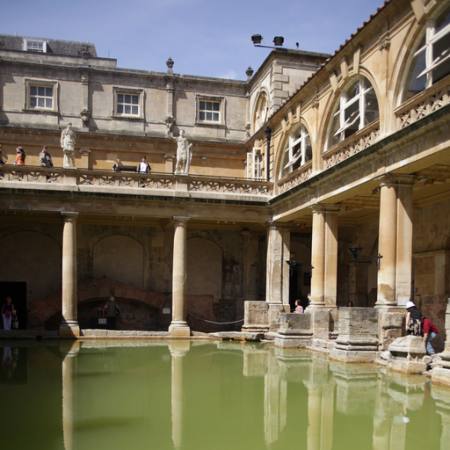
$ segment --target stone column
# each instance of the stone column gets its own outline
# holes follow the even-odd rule
[[[61,337],[77,337],[81,334],[77,320],[77,223],[78,213],[72,212],[67,212],[63,214],[64,219],[62,249],[62,321],[60,325],[59,333]]]
[[[325,212],[325,228],[324,232],[325,236],[324,255],[324,302],[327,307],[336,307],[337,295],[337,282],[338,260],[338,215],[339,207],[328,207]]]
[[[397,305],[405,305],[407,301],[411,299],[412,291],[412,268],[413,246],[413,204],[412,199],[413,177],[405,175],[398,179],[397,190],[397,228],[396,232],[397,236],[396,249],[396,276],[395,293]]]
[[[63,353],[62,370],[62,418],[63,434],[64,450],[74,450],[74,410],[75,398],[74,383],[76,363],[76,358],[79,352],[80,345],[78,341],[72,344],[67,348],[61,348],[61,352]]]
[[[171,356],[171,414],[172,436],[173,447],[177,449],[182,446],[183,438],[183,359],[190,349],[190,341],[179,341],[169,343],[169,348]]]
[[[325,262],[324,258],[325,244],[325,216],[323,208],[319,206],[314,206],[312,212],[313,212],[312,221],[312,234],[311,257],[312,272],[311,281],[311,289],[310,298],[311,302],[310,306],[312,308],[325,306],[324,291],[324,276]]]
[[[271,223],[269,227],[267,247],[266,280],[266,301],[269,306],[269,325],[270,329],[276,329],[280,312],[289,312],[289,266],[286,261],[290,259],[290,232],[286,229]]]
[[[379,225],[379,241],[378,245],[379,259],[377,298],[376,307],[390,307],[396,305],[395,291],[396,279],[396,252],[397,244],[396,240],[397,230],[397,197],[395,184],[391,178],[385,178],[380,185],[380,202]]]
[[[186,301],[186,280],[187,276],[186,269],[187,223],[188,217],[174,217],[175,227],[174,234],[173,257],[172,290],[172,321],[169,327],[169,334],[176,337],[190,337],[190,329],[186,321],[185,303]]]

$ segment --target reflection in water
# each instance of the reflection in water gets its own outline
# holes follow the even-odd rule
[[[0,383],[0,393],[6,401],[16,399],[17,407],[3,413],[2,419],[12,423],[25,423],[35,437],[44,431],[47,440],[41,445],[25,434],[14,433],[14,441],[0,437],[0,448],[11,450],[33,449],[60,450],[63,442],[65,450],[162,449],[204,450],[209,449],[259,450],[263,448],[313,450],[351,449],[368,450],[447,450],[450,439],[450,390],[430,385],[429,379],[384,372],[378,366],[350,364],[329,361],[324,355],[258,345],[199,344],[179,341],[130,348],[123,345],[97,347],[91,343],[85,347],[75,343],[64,346],[21,348],[6,346],[0,349],[1,361],[6,363]],[[21,418],[24,413],[38,420],[44,400],[52,396],[49,390],[59,388],[56,378],[61,382],[60,409],[53,408],[33,431],[34,421]],[[21,365],[28,366],[29,385],[11,386],[8,374],[22,374]],[[11,371],[11,362],[15,359],[17,368]],[[41,399],[39,387],[46,383]],[[27,404],[26,413],[19,404]]]
[[[27,355],[26,357],[27,349],[25,348],[12,347],[11,345],[5,345],[1,350],[2,353],[0,371],[0,383],[17,384],[27,383],[27,367],[26,363]]]

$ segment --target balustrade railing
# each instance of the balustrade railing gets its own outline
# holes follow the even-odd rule
[[[177,175],[165,173],[153,173],[147,174],[110,172],[103,170],[70,169],[27,166],[4,165],[0,167],[0,187],[6,187],[12,183],[17,187],[17,183],[26,184],[31,188],[35,187],[39,189],[40,185],[47,185],[46,189],[51,189],[50,185],[54,184],[72,186],[78,186],[80,191],[93,191],[97,188],[102,191],[109,189],[112,193],[119,188],[122,193],[122,188],[139,189],[144,193],[150,191],[154,194],[159,192],[163,195],[170,191],[179,191],[188,192],[199,196],[203,194],[244,195],[266,199],[272,194],[272,183],[268,182],[238,178],[220,178],[197,175]]]
[[[404,128],[425,117],[433,112],[442,108],[450,103],[450,76],[448,76],[424,91],[411,98],[395,110],[399,128]]]

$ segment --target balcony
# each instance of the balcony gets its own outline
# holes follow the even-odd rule
[[[239,178],[213,177],[197,175],[176,175],[168,173],[152,173],[143,175],[136,173],[121,173],[99,170],[48,168],[30,166],[0,165],[0,188],[35,190],[42,191],[60,191],[122,195],[134,195],[154,197],[174,197],[232,201],[259,202],[265,203],[272,195],[273,183]]]

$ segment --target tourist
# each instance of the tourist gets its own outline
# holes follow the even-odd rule
[[[3,329],[8,331],[11,330],[13,319],[14,319],[16,315],[16,311],[12,302],[12,300],[10,296],[5,297],[5,302],[1,309],[3,322]]]
[[[8,158],[7,156],[3,154],[3,152],[1,144],[0,145],[0,166],[4,166],[2,165],[6,164]]]
[[[427,354],[432,355],[436,353],[433,347],[432,342],[439,333],[437,328],[428,317],[423,317],[422,324],[423,337]]]
[[[15,165],[25,165],[26,154],[22,146],[18,146],[16,149],[16,152]]]
[[[422,336],[422,315],[415,305],[412,301],[408,301],[405,306],[407,311],[406,320],[406,333],[409,335],[418,336]]]
[[[151,169],[150,165],[147,161],[147,159],[144,155],[139,163],[137,168],[137,172],[141,174],[147,174],[149,173]]]
[[[354,307],[354,304],[352,300],[348,300],[347,305],[345,306],[350,307]]]
[[[296,301],[295,299],[295,306],[294,313],[301,314],[305,313],[304,312],[304,309],[302,305],[301,304],[301,300],[297,299]]]
[[[41,167],[50,168],[54,167],[53,166],[53,163],[51,155],[48,151],[47,146],[44,145],[40,153],[39,158],[40,156],[40,161]]]
[[[112,294],[104,307],[104,313],[107,319],[107,325],[109,329],[116,329],[117,323],[117,318],[120,314],[120,310],[113,295]]]
[[[123,169],[124,165],[123,164],[119,158],[117,158],[114,163],[112,168],[114,172],[119,172]]]

